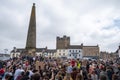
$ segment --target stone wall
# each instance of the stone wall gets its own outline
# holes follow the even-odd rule
[[[99,56],[99,46],[83,46],[82,50],[83,48],[83,56]]]
[[[56,42],[56,48],[59,49],[66,49],[70,44],[70,37],[64,36],[62,37],[57,37]]]

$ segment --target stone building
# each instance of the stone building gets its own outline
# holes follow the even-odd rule
[[[43,48],[36,48],[36,52],[35,55],[38,56],[52,57],[56,57],[56,49],[47,49],[47,47]],[[16,57],[20,57],[21,54],[25,54],[26,50],[27,49],[21,48],[16,48],[14,47],[10,54],[10,56],[11,58]]]
[[[70,44],[70,37],[68,37],[65,35],[62,37],[57,37],[56,40],[56,51],[57,49],[56,57],[67,57],[68,53],[68,50],[67,49]]]
[[[68,37],[64,35],[63,37],[57,37],[56,40],[56,46],[57,54],[56,52],[57,57],[65,57],[66,56],[68,58],[78,58],[76,57],[80,58],[85,57],[89,57],[94,58],[92,57],[97,58],[99,57],[99,46],[98,45],[96,46],[85,46],[82,44],[78,46],[79,45],[71,45],[70,42],[70,37]],[[78,51],[78,53],[74,52],[69,52],[72,51]],[[80,55],[79,57],[77,56]],[[80,54],[79,52],[80,50]]]
[[[18,48],[18,50],[15,46],[11,52],[10,51],[10,56],[11,58],[16,57],[21,57],[19,56],[23,53],[25,53],[25,49],[23,48]]]
[[[96,46],[84,46],[84,44],[82,48],[83,52],[83,56],[86,57],[94,57],[98,58],[100,56],[99,51],[99,46],[98,45]]]
[[[100,58],[104,60],[107,59],[109,59],[109,53],[105,51],[101,51],[100,54]]]
[[[113,59],[118,58],[118,56],[115,52],[111,52],[101,51],[100,54],[100,58],[104,60],[112,60]]]
[[[56,40],[56,48],[59,49],[67,49],[67,48],[70,44],[70,37],[68,37],[64,35],[63,37],[57,37]]]

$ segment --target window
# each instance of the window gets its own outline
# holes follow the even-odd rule
[[[62,54],[65,55],[65,53]]]
[[[74,53],[74,50],[73,51]]]
[[[77,50],[76,51],[77,53]]]
[[[71,57],[71,54],[70,55]]]
[[[65,52],[65,50],[62,51]]]
[[[79,52],[81,52],[80,49]]]
[[[58,51],[61,52],[61,50]]]
[[[61,53],[58,54],[61,55]]]
[[[80,57],[80,54],[79,55]]]
[[[71,51],[72,50],[68,51],[71,52]]]

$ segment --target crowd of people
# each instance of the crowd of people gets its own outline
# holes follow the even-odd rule
[[[0,80],[120,80],[120,63],[119,59],[109,60],[91,60],[75,59],[71,59],[53,58],[49,58],[40,56],[35,57],[31,57],[25,56],[23,57],[17,58],[13,58],[5,61],[1,61],[0,64]]]

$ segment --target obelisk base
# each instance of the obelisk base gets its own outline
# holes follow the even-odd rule
[[[27,49],[27,51],[26,55],[28,56],[35,57],[36,55],[36,49]]]

